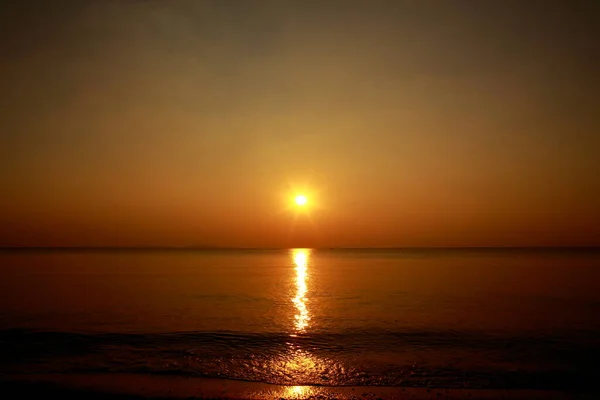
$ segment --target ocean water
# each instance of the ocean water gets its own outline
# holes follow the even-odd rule
[[[92,251],[3,251],[0,256],[0,373],[79,373],[84,372],[165,374],[246,380],[289,385],[351,385],[547,389],[578,389],[595,386],[600,374],[600,252],[541,250],[291,250]]]

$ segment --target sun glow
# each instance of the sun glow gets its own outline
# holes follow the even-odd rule
[[[302,207],[307,205],[308,201],[307,197],[304,195],[297,195],[295,198],[295,202],[297,206]]]

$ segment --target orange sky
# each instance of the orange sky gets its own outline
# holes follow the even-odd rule
[[[327,246],[393,246],[600,245],[600,121],[597,115],[599,83],[598,9],[588,2],[368,1],[114,1],[1,4],[0,21],[9,30],[0,40],[3,53],[0,68],[0,185],[0,245],[101,245]],[[294,188],[305,188],[313,204],[299,216],[289,207]]]

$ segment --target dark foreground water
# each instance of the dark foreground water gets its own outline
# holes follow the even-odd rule
[[[600,374],[600,253],[564,251],[406,251],[295,250],[261,251],[170,251],[0,252],[0,373],[101,372],[126,372],[202,376],[295,385],[359,385],[553,389],[578,389],[595,386]]]

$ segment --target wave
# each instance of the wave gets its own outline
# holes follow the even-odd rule
[[[421,330],[390,331],[380,330],[358,330],[334,332],[318,332],[292,336],[288,333],[261,333],[226,331],[165,332],[161,333],[71,332],[25,329],[0,329],[0,372],[130,372],[152,374],[171,374],[233,379],[279,384],[310,385],[411,386],[552,389],[579,388],[594,384],[600,376],[597,361],[600,357],[600,340],[597,333],[583,331],[561,332],[550,335],[524,335],[516,336],[476,332]]]

